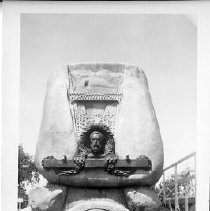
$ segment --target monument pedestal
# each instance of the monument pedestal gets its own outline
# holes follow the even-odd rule
[[[34,189],[29,196],[29,203],[32,211],[86,211],[90,210],[125,211],[160,211],[160,202],[157,196],[153,190],[147,187],[141,188],[134,187],[130,188],[99,188],[101,189],[92,188],[66,187],[51,184],[46,187]]]
[[[68,187],[60,186],[51,184],[45,187],[34,189],[29,195],[29,204],[32,211],[85,211],[92,210],[123,211],[160,211],[160,203],[158,197],[152,189],[146,187],[142,188],[133,187],[131,188],[99,188],[101,189],[93,188],[88,188]]]
[[[131,187],[132,179],[129,184],[128,178],[134,176],[136,171],[142,171],[142,174],[149,173],[152,166],[150,161],[145,158],[141,158],[134,160],[126,159],[128,160],[119,160],[115,166],[118,171],[124,171],[129,172],[130,175],[124,176],[109,175],[105,170],[105,159],[87,159],[85,163],[84,168],[82,171],[72,175],[67,175],[78,167],[72,160],[58,160],[52,157],[43,160],[43,166],[46,171],[54,171],[60,178],[61,183],[63,184],[65,179],[68,180],[73,178],[80,181],[78,184],[74,181],[74,186],[62,186],[50,184],[46,187],[34,189],[29,196],[29,203],[32,207],[32,210],[55,211],[75,211],[98,210],[122,211],[151,210],[158,210],[160,203],[155,191],[148,187],[141,187],[137,186]],[[111,187],[114,180],[118,180],[118,187]],[[123,185],[123,179],[127,186]],[[97,174],[104,175],[101,177]]]

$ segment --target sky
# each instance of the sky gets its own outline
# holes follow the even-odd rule
[[[192,18],[184,15],[159,15],[103,14],[21,14],[21,36],[20,59],[21,63],[20,82],[20,115],[19,142],[23,144],[24,150],[30,154],[34,155],[40,128],[47,82],[50,75],[57,66],[65,64],[85,62],[120,62],[134,64],[143,69],[148,79],[149,88],[159,124],[164,146],[165,167],[192,152],[196,150],[196,92],[197,32],[197,28],[195,23]]]

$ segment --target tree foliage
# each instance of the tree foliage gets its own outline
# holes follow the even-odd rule
[[[189,196],[195,196],[195,171],[189,168],[187,168],[177,175],[178,193],[178,197],[185,197],[186,195]],[[165,192],[166,198],[174,198],[175,196],[175,174],[172,174],[171,176],[166,179],[165,180]],[[162,180],[156,187],[156,192],[157,190],[159,196],[163,201],[164,184]]]
[[[23,198],[26,197],[26,185],[30,184],[32,185],[37,183],[38,181],[39,183],[39,173],[33,161],[33,157],[27,153],[24,152],[23,147],[24,146],[20,145],[18,147],[18,196]]]

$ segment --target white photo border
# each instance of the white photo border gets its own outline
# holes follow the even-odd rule
[[[3,134],[1,149],[2,161],[1,188],[1,196],[2,210],[12,211],[17,209],[17,173],[18,167],[17,163],[18,157],[19,129],[19,98],[20,76],[20,15],[23,13],[55,13],[88,14],[93,13],[98,14],[102,13],[111,14],[117,13],[124,14],[184,14],[191,15],[197,19],[198,32],[197,67],[197,189],[196,210],[209,210],[209,158],[210,146],[209,142],[210,136],[210,131],[208,128],[210,124],[210,87],[209,83],[210,61],[210,16],[209,11],[210,7],[210,3],[206,1],[199,2],[197,1],[175,2],[117,2],[27,2],[16,2],[3,2],[3,89],[2,136]]]

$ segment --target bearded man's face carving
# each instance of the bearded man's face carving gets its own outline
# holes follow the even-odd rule
[[[97,131],[95,131],[91,133],[90,136],[90,142],[91,152],[95,155],[99,155],[103,153],[104,147],[104,138],[103,134]]]

